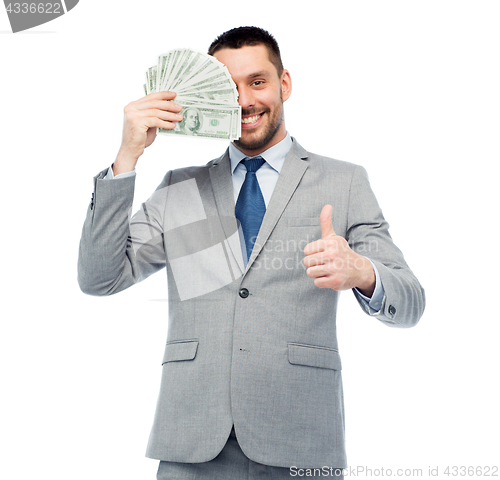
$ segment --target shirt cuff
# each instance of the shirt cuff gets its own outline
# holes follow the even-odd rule
[[[113,172],[112,166],[110,166],[107,173],[104,178],[105,180],[109,180],[117,178],[124,178],[133,176],[136,174],[135,170],[128,172],[122,173],[115,176]]]
[[[375,288],[371,298],[364,295],[356,288],[355,289],[358,296],[374,313],[379,311],[381,308],[385,294],[384,288],[380,279],[379,273],[375,265],[368,259],[372,265],[374,270],[376,279],[375,282]]]

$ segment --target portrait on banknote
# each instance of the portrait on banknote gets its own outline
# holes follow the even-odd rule
[[[178,126],[181,131],[187,135],[196,135],[201,127],[201,115],[199,111],[195,108],[190,107],[184,110],[183,119]]]

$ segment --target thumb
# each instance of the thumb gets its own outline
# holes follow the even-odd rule
[[[331,218],[333,207],[330,205],[325,205],[322,210],[320,216],[320,221],[322,233],[322,238],[330,236],[335,236],[336,234],[334,230]]]

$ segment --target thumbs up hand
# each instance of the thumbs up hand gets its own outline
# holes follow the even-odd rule
[[[346,290],[357,287],[365,296],[370,297],[375,287],[375,275],[372,265],[369,260],[353,251],[344,238],[336,235],[331,219],[332,205],[325,205],[321,211],[320,220],[322,235],[322,239],[309,243],[304,249],[305,256],[304,264],[307,268],[306,272],[308,276],[314,279],[314,284],[320,288],[331,288],[337,291]]]

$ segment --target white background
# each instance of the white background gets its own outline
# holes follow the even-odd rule
[[[158,462],[144,457],[159,386],[162,356],[167,329],[165,272],[111,298],[93,298],[80,293],[76,280],[78,242],[95,174],[112,163],[120,144],[123,106],[143,95],[144,72],[160,54],[179,46],[204,51],[217,35],[237,25],[258,25],[271,31],[279,41],[285,66],[291,73],[294,92],[285,106],[287,130],[309,151],[364,165],[398,246],[426,290],[427,310],[418,326],[409,330],[392,329],[363,314],[350,291],[342,294],[338,320],[345,390],[348,458],[351,467],[424,469],[439,466],[440,476],[446,466],[499,466],[499,394],[498,221],[500,94],[500,7],[498,1],[401,1],[213,2],[111,1],[83,0],[68,14],[25,33],[11,34],[6,11],[0,13],[1,88],[0,107],[2,317],[0,343],[1,400],[0,423],[1,447],[0,477],[9,480],[34,478],[69,479],[154,479]],[[149,196],[167,170],[191,164],[201,165],[224,152],[226,142],[161,137],[150,147],[138,165],[136,204]]]

